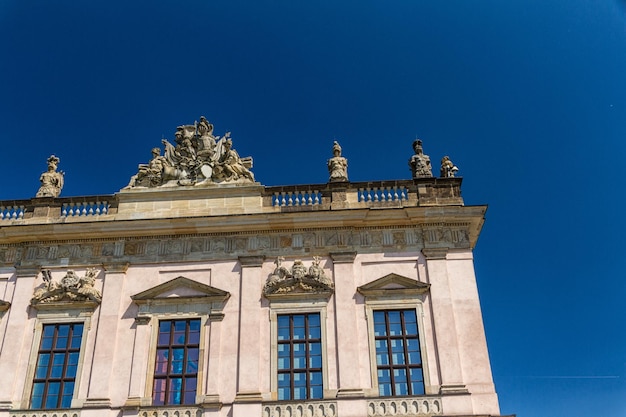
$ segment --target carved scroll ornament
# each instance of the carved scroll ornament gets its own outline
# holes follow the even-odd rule
[[[321,257],[315,256],[312,265],[307,269],[301,260],[295,260],[290,270],[282,265],[283,257],[278,257],[275,262],[276,267],[273,273],[269,276],[263,289],[263,295],[268,296],[281,294],[298,293],[327,293],[332,292],[334,288],[334,284],[325,274],[320,264]]]
[[[94,288],[95,278],[99,271],[90,267],[84,277],[80,277],[72,270],[68,270],[65,276],[58,282],[53,281],[49,270],[43,270],[44,287],[36,290],[31,301],[31,305],[63,301],[90,301],[100,303],[102,298],[100,291]]]

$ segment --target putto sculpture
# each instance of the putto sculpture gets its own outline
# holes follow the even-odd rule
[[[445,178],[451,178],[455,177],[456,172],[459,170],[450,159],[449,156],[444,156],[441,161],[440,176],[440,177]]]
[[[334,288],[334,284],[325,274],[323,269],[320,265],[321,258],[315,255],[311,266],[307,269],[301,260],[295,260],[290,270],[282,265],[284,257],[278,257],[275,262],[276,267],[273,273],[269,276],[263,289],[264,296],[279,294],[298,293],[317,293],[332,292]]]
[[[329,177],[329,182],[344,182],[348,181],[347,167],[348,167],[347,159],[341,156],[342,149],[338,142],[334,140],[333,151],[333,157],[328,160],[327,165],[330,176]]]
[[[64,184],[64,172],[58,172],[57,169],[60,159],[54,155],[51,155],[47,160],[48,168],[47,172],[42,173],[40,177],[41,185],[35,197],[58,197],[60,194]]]
[[[412,172],[412,176],[414,179],[419,178],[425,178],[432,177],[432,170],[430,156],[423,154],[422,141],[417,138],[413,143],[413,148],[415,153],[409,160],[409,165]]]
[[[174,135],[175,139],[175,145],[171,144],[167,139],[161,139],[166,151],[162,157],[160,148],[153,148],[152,153],[152,160],[147,164],[140,164],[136,175],[132,177],[126,189],[138,187],[159,187],[165,185],[194,185],[202,183],[254,183],[254,176],[250,170],[252,166],[252,157],[241,158],[237,152],[232,148],[232,139],[227,131],[223,137],[213,136],[213,125],[202,115],[200,121],[190,125],[183,125],[178,127]]]
[[[95,283],[95,278],[99,271],[90,267],[86,272],[85,276],[80,277],[72,270],[67,270],[66,275],[58,282],[52,281],[51,273],[48,269],[43,271],[44,287],[36,290],[31,301],[32,305],[60,301],[90,301],[100,303],[102,297],[100,292],[94,287]]]

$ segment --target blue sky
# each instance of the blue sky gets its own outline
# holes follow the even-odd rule
[[[626,2],[615,0],[340,1],[188,1],[184,2],[24,1],[4,0],[0,7],[0,200],[33,198],[50,153],[61,157],[60,169],[66,172],[62,196],[113,194],[123,187],[163,137],[172,140],[176,126],[207,116],[219,136],[230,130],[238,153],[253,156],[255,178],[265,185],[327,182],[326,160],[332,156],[332,140],[338,140],[348,161],[351,181],[411,178],[407,165],[413,139],[420,137],[433,162],[448,154],[459,167],[466,204],[489,204],[487,219],[475,252],[477,276],[493,371],[502,413],[521,416],[626,416],[626,286],[624,164],[626,153]]]

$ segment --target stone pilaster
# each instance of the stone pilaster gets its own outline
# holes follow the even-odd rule
[[[147,404],[142,404],[142,399],[145,394],[145,389],[147,381],[147,371],[149,352],[151,329],[149,325],[151,321],[150,317],[143,316],[135,318],[135,335],[133,347],[133,357],[130,376],[128,398],[124,407],[137,407]]]
[[[261,274],[264,256],[247,256],[239,258],[241,269],[240,301],[239,312],[239,343],[237,393],[234,402],[258,402],[260,411],[261,392],[260,385],[260,347],[259,343],[261,318],[259,313],[262,291],[264,280]],[[244,416],[238,412],[240,407],[234,407],[234,417]]]
[[[209,315],[208,334],[209,341],[208,346],[208,358],[207,371],[204,377],[204,397],[202,402],[203,408],[221,408],[221,401],[219,396],[220,384],[221,380],[220,373],[221,328],[224,314],[220,313],[213,313]]]
[[[125,275],[129,265],[128,263],[104,265],[105,275],[103,282],[102,301],[100,308],[89,388],[87,399],[84,404],[84,408],[107,408],[111,406],[109,390],[116,382],[113,376],[116,347],[121,314],[123,290]]]
[[[354,298],[355,292],[354,262],[357,252],[337,252],[329,254],[333,261],[333,272],[335,283],[335,293],[334,300],[336,331],[337,340],[336,345],[338,357],[338,390],[337,397],[364,397],[364,392],[361,383],[361,368],[358,342],[357,323]]]
[[[7,296],[10,296],[11,308],[6,314],[7,325],[0,349],[0,375],[2,375],[2,384],[4,388],[0,390],[0,410],[7,410],[12,408],[14,403],[18,408],[26,407],[27,403],[20,405],[24,384],[30,383],[22,378],[16,379],[18,375],[23,376],[25,373],[19,369],[20,363],[24,363],[23,357],[30,354],[32,347],[33,321],[29,320],[29,310],[30,300],[33,295],[35,281],[40,268],[24,267],[17,266],[14,280],[9,279],[7,283]]]
[[[448,248],[434,248],[432,249],[423,249],[422,252],[426,259],[426,268],[428,280],[431,285],[430,290],[432,301],[433,316],[437,347],[441,381],[440,394],[453,393],[468,393],[463,381],[462,368],[459,353],[459,344],[455,317],[446,259]]]

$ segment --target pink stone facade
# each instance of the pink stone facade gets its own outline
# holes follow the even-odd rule
[[[299,192],[270,190],[260,186],[190,190],[181,187],[160,192],[124,191],[109,197],[106,212],[90,216],[62,216],[61,201],[48,201],[45,211],[24,209],[25,216],[0,220],[0,417],[63,416],[101,417],[126,416],[286,417],[305,416],[351,417],[380,416],[500,416],[491,372],[473,264],[473,251],[487,207],[462,205],[459,178],[415,180],[400,184],[406,191],[406,198],[386,201],[361,201],[362,187],[355,184],[321,188],[319,204],[285,205],[276,196]],[[380,395],[373,318],[376,311],[414,311],[418,329],[424,392],[417,395]],[[280,400],[278,379],[278,316],[320,314],[322,398]],[[59,409],[31,409],[44,328],[65,323],[84,324],[70,406]],[[155,405],[155,374],[159,372],[160,323],[199,319],[198,358],[193,367],[195,386],[191,403]],[[278,256],[287,271],[298,259],[308,269],[317,258],[324,275],[332,282],[327,290],[287,289],[270,296],[263,292],[267,282],[276,274]],[[51,282],[61,282],[70,268],[83,278],[90,267],[97,270],[94,287],[102,300],[73,299],[34,301],[35,291],[47,288],[43,271],[50,271]],[[34,200],[23,205],[42,203]]]

